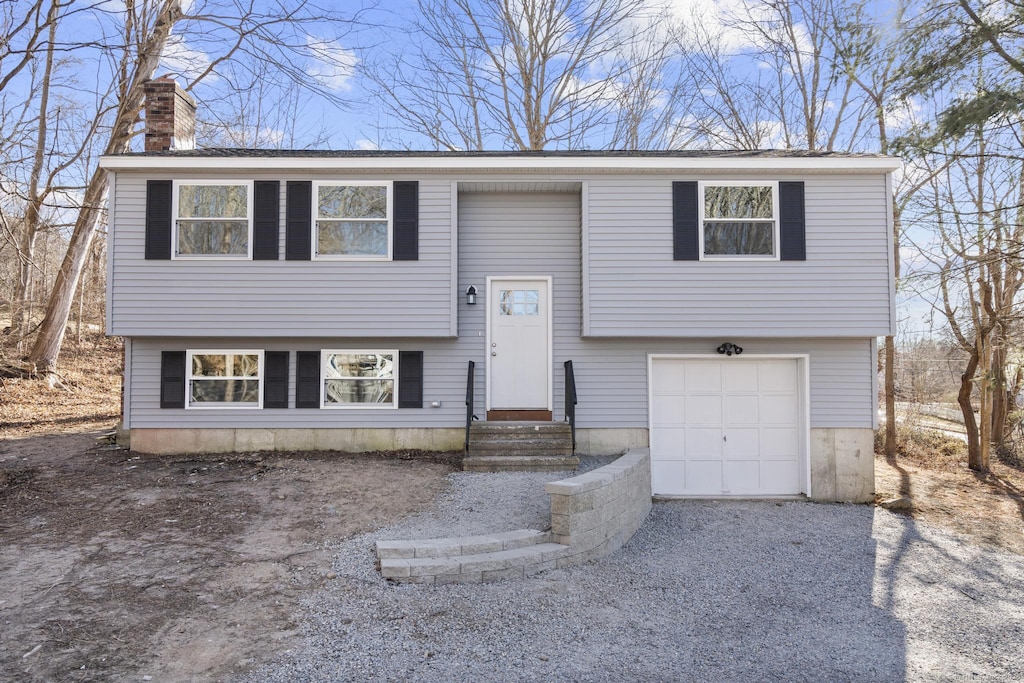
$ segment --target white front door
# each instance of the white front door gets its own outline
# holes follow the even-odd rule
[[[488,410],[550,410],[551,355],[550,336],[550,278],[494,278],[489,280],[488,309]]]
[[[800,363],[795,359],[756,358],[654,358],[650,366],[651,458],[653,493],[667,495],[726,496],[792,495],[803,492],[804,436]]]

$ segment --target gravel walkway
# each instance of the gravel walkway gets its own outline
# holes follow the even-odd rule
[[[549,516],[543,482],[561,478],[558,474],[457,474],[435,511],[407,518],[400,525],[340,543],[335,566],[338,577],[306,604],[304,647],[249,675],[247,681],[865,681],[1024,681],[1024,557],[966,544],[953,535],[872,507],[799,503],[684,501],[657,503],[647,523],[621,551],[596,563],[549,572],[530,579],[479,585],[398,586],[385,583],[373,569],[372,546],[378,538],[422,538],[548,526]]]

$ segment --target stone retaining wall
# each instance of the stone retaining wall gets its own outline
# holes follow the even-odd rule
[[[527,576],[541,571],[579,564],[608,555],[626,543],[645,520],[652,507],[649,449],[636,449],[628,452],[609,465],[575,477],[546,484],[544,489],[551,496],[552,532],[524,530],[468,537],[403,541],[377,541],[376,551],[382,576],[397,582],[426,584],[447,583],[469,583]]]
[[[546,484],[544,489],[551,497],[552,525],[552,540],[569,547],[569,553],[555,561],[558,567],[578,564],[610,554],[626,543],[643,523],[652,509],[652,495],[649,448],[630,450],[611,464],[575,477]]]

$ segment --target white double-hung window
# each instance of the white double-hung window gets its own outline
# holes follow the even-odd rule
[[[343,182],[319,182],[314,184],[314,216],[313,237],[314,257],[318,259],[387,260],[392,259],[392,233],[393,209],[392,186],[391,182],[369,181],[347,181]]]
[[[263,350],[188,350],[186,361],[186,408],[262,408]]]
[[[174,233],[173,240],[175,258],[198,258],[207,257],[248,259],[252,257],[252,230],[253,186],[252,181],[175,181],[173,196]]]
[[[705,259],[757,259],[774,260],[778,258],[779,247],[778,184],[740,181],[708,181],[700,183],[699,202],[701,256]]]
[[[322,350],[321,355],[321,406],[327,408],[355,407],[372,408],[397,408],[397,373],[396,362],[399,352],[392,350]]]

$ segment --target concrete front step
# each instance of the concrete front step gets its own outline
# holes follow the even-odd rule
[[[503,455],[468,455],[463,460],[463,470],[473,472],[528,471],[556,471],[575,470],[579,464],[579,458],[571,455],[536,455],[507,454]]]
[[[556,543],[542,543],[524,547],[485,553],[447,557],[402,559],[380,559],[380,568],[382,577],[405,583],[471,583],[492,580],[523,577],[538,572],[555,568],[558,560],[565,557],[570,551],[568,546]]]
[[[473,422],[470,434],[468,454],[463,463],[463,470],[470,471],[554,471],[577,468],[578,459],[573,456],[570,424],[562,422],[492,422]]]
[[[539,455],[572,456],[572,445],[570,439],[535,439],[508,440],[504,439],[470,440],[469,456],[482,455]]]
[[[567,437],[571,436],[571,428],[568,423],[558,422],[474,422],[471,426],[470,435],[516,439],[514,438]]]
[[[376,553],[379,560],[449,557],[464,555],[470,555],[514,549],[551,542],[551,533],[529,529],[521,529],[502,533],[472,536],[408,541],[378,541],[376,545]]]

